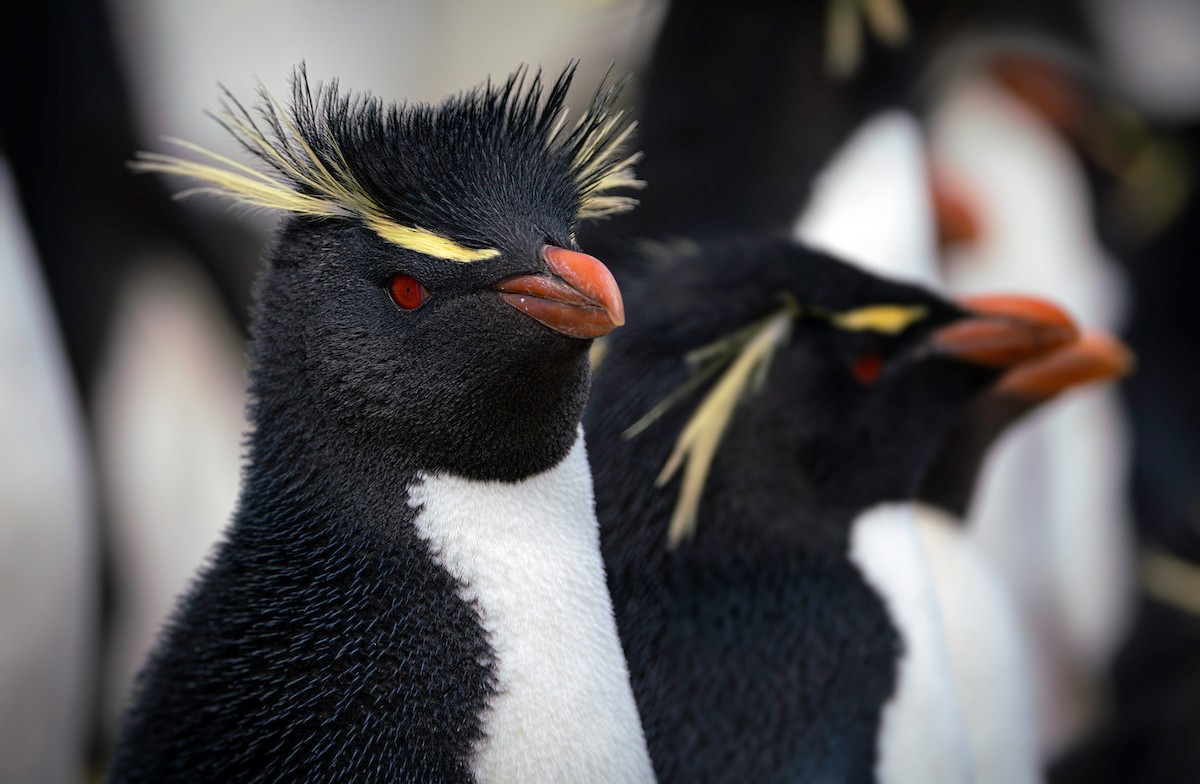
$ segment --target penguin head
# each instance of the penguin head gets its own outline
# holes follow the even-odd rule
[[[255,379],[270,386],[256,392],[259,398],[287,385],[306,396],[304,402],[344,430],[380,437],[417,459],[422,470],[445,470],[473,478],[518,478],[545,470],[566,454],[574,440],[590,382],[587,352],[592,338],[606,333],[623,321],[622,295],[603,264],[589,255],[557,245],[531,232],[522,242],[504,243],[499,256],[463,266],[390,245],[360,227],[331,228],[300,219],[284,230],[271,258],[278,261],[300,258],[299,263],[277,263],[264,273],[258,288],[260,306],[255,322]],[[295,363],[278,363],[277,357],[290,355]]]
[[[650,437],[651,427],[676,444],[658,480],[665,487],[679,472],[681,504],[699,490],[687,482],[704,473],[690,463],[710,455],[713,476],[746,470],[767,476],[824,505],[858,508],[914,496],[922,474],[957,411],[1009,367],[1044,354],[1076,339],[1071,320],[1053,305],[1024,298],[998,298],[957,304],[920,288],[880,278],[824,254],[786,241],[756,239],[708,246],[698,252],[677,254],[660,269],[660,279],[670,280],[631,304],[631,329],[615,337],[599,372],[599,401],[609,401],[608,380],[644,377],[655,390],[634,395],[638,405],[667,400],[672,411],[658,422],[641,421],[625,432],[631,440]],[[700,504],[698,494],[675,522],[684,529]]]
[[[424,471],[449,471],[472,478],[517,479],[553,466],[573,444],[589,383],[589,342],[624,323],[621,293],[603,263],[579,250],[574,238],[579,221],[626,210],[635,202],[609,190],[638,185],[630,169],[636,158],[620,152],[629,130],[612,107],[617,88],[603,85],[581,120],[566,125],[564,103],[574,70],[571,66],[548,88],[520,71],[501,84],[486,84],[435,105],[386,105],[369,95],[342,94],[335,83],[311,89],[302,69],[295,76],[291,106],[285,111],[266,94],[255,116],[230,97],[222,121],[265,166],[265,174],[233,165],[214,166],[162,156],[146,156],[141,168],[191,176],[209,190],[287,213],[257,287],[253,388],[260,414],[280,399],[291,400],[311,419],[332,423],[359,442],[398,448]]]

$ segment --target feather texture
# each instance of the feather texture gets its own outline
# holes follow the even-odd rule
[[[196,156],[198,160],[142,151],[131,165],[135,170],[182,176],[199,184],[179,194],[212,193],[252,206],[308,217],[357,219],[386,241],[428,256],[460,262],[471,262],[498,256],[498,249],[452,238],[440,226],[458,227],[448,201],[476,183],[448,179],[438,161],[405,159],[406,148],[419,148],[422,138],[441,133],[448,143],[500,144],[494,140],[455,139],[464,128],[489,128],[511,153],[522,154],[549,173],[562,172],[573,191],[577,219],[594,219],[633,209],[637,199],[611,191],[643,187],[632,170],[641,155],[624,149],[635,126],[614,106],[624,81],[603,80],[587,111],[573,124],[568,123],[565,101],[576,67],[568,66],[544,95],[541,72],[536,72],[526,88],[527,68],[518,69],[502,84],[489,83],[446,100],[441,106],[390,104],[368,94],[342,93],[336,81],[311,87],[303,64],[293,74],[291,104],[285,108],[260,84],[258,105],[251,111],[226,90],[220,112],[213,116],[261,165],[256,169],[181,139],[168,140]],[[400,193],[379,181],[403,182],[415,167],[436,187]],[[400,170],[392,177],[372,170],[379,160]]]
[[[671,453],[656,480],[656,486],[663,487],[683,468],[683,474],[678,501],[668,527],[668,546],[673,548],[693,534],[706,479],[726,428],[735,410],[749,394],[762,388],[775,352],[789,341],[793,320],[803,317],[819,319],[838,329],[852,332],[869,331],[894,337],[930,314],[926,306],[880,303],[840,312],[802,306],[786,295],[783,308],[767,317],[689,353],[685,359],[693,369],[692,375],[622,434],[625,439],[635,438],[671,408],[720,373],[720,377],[698,405],[678,437]]]

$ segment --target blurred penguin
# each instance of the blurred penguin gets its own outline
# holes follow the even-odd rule
[[[1047,759],[1060,751],[1097,718],[1103,699],[1103,673],[1127,629],[1131,592],[1131,521],[1124,489],[1129,441],[1114,389],[1089,389],[1038,415],[1000,445],[983,475],[971,515],[971,534],[997,566],[1015,596],[1022,623],[1029,633],[1039,727],[1039,750]],[[1096,235],[1089,187],[1077,156],[1051,122],[1018,97],[1009,67],[1018,60],[987,58],[991,66],[965,70],[934,108],[929,119],[933,153],[939,162],[951,167],[976,204],[983,226],[978,240],[950,251],[945,275],[950,289],[964,294],[998,289],[1058,296],[1084,326],[1115,332],[1122,316],[1121,280]]]
[[[975,782],[1034,782],[1040,778],[1033,728],[1035,720],[1024,636],[1017,620],[1012,596],[964,526],[964,521],[926,503],[912,503],[915,531],[924,552],[949,663],[954,673],[957,699],[962,708]],[[937,185],[932,176],[921,127],[912,115],[893,111],[863,126],[819,176],[813,198],[797,225],[796,236],[855,260],[860,266],[882,274],[940,287],[939,235],[946,236],[946,198],[936,199]]]
[[[0,158],[0,475],[0,612],[5,630],[0,639],[0,781],[64,784],[81,780],[89,711],[97,584],[94,550],[94,506],[81,412],[69,378],[68,364],[41,276],[35,250],[25,226],[7,160]]]

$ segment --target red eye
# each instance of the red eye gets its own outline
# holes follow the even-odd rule
[[[412,310],[420,307],[428,296],[428,292],[422,284],[413,277],[406,275],[396,275],[391,281],[389,287],[391,297],[398,306],[406,310]]]
[[[853,362],[852,372],[857,381],[865,385],[873,384],[881,375],[883,368],[883,361],[879,354],[869,353],[861,356]]]

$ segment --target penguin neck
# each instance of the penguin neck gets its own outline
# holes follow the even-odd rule
[[[251,407],[252,432],[250,436],[239,518],[248,522],[296,527],[315,526],[335,528],[346,525],[386,528],[400,519],[396,512],[406,501],[407,489],[420,469],[412,455],[371,433],[355,432],[326,417],[314,406],[306,405],[301,394],[282,396],[259,394]]]
[[[918,494],[918,498],[960,522],[967,518],[977,482],[985,460],[993,445],[1008,427],[1035,409],[1040,401],[1012,397],[985,395],[972,402],[960,415],[943,440],[940,449],[925,475]]]

